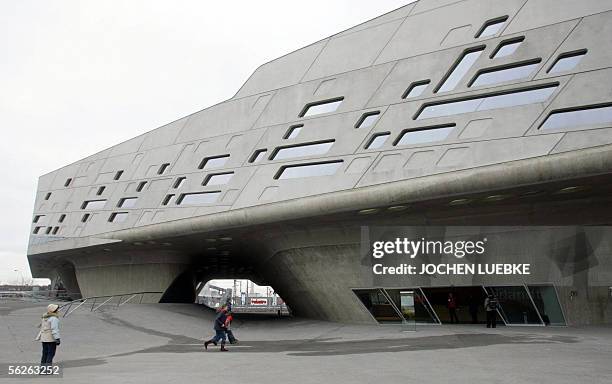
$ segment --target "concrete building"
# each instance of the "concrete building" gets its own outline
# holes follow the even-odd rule
[[[151,301],[194,301],[196,284],[215,278],[245,278],[275,288],[297,315],[347,322],[397,321],[407,291],[422,322],[444,322],[443,296],[452,291],[465,298],[492,291],[507,299],[502,317],[506,323],[558,323],[577,324],[608,323],[612,320],[610,248],[612,141],[612,2],[604,0],[420,0],[259,66],[233,98],[180,119],[40,177],[33,216],[28,256],[34,277],[58,278],[71,291],[84,297],[151,291]],[[363,253],[362,236],[387,236],[380,228],[410,226],[404,233],[438,239],[488,236],[487,262],[532,262],[532,275],[495,277],[457,276],[412,277],[372,274],[374,259]]]

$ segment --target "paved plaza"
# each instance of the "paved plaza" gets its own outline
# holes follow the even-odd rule
[[[233,328],[241,343],[229,346],[230,352],[222,354],[216,347],[203,351],[202,340],[212,335],[213,312],[201,306],[186,304],[129,304],[117,309],[109,308],[102,312],[92,312],[83,308],[62,320],[62,342],[55,359],[65,365],[64,377],[53,382],[80,383],[110,383],[207,382],[219,381],[261,383],[437,383],[453,382],[460,383],[609,383],[612,376],[612,328],[598,327],[502,327],[487,329],[481,326],[417,326],[416,331],[407,331],[397,326],[358,326],[293,318],[284,318],[238,315]],[[47,304],[2,300],[0,304],[0,363],[35,363],[39,357],[40,344],[34,341],[38,319]],[[0,380],[21,383],[34,379]]]

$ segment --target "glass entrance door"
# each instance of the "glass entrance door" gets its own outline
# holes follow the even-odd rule
[[[562,309],[558,299],[558,295],[554,286],[550,284],[542,284],[540,285],[528,285],[529,292],[536,307],[545,325],[561,326],[565,326],[566,323]]]
[[[497,298],[499,305],[499,314],[506,325],[533,325],[542,326],[544,324],[528,291],[525,286],[482,286],[487,294],[492,294]]]

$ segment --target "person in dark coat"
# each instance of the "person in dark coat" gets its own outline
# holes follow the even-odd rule
[[[221,342],[221,347],[220,351],[229,351],[225,348],[226,340],[226,328],[227,312],[225,308],[222,308],[218,313],[214,321],[215,336],[209,340],[204,343],[205,350],[207,350],[209,344],[213,344],[216,346],[219,341]]]
[[[451,324],[454,323],[459,323],[459,321],[456,313],[457,305],[456,299],[452,293],[449,293],[448,296],[447,302],[447,306],[449,313],[450,320]]]
[[[496,328],[496,318],[498,303],[497,298],[492,294],[488,294],[484,304],[486,312],[487,324],[487,328]]]

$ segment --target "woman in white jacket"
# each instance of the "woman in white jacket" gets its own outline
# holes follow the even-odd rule
[[[60,306],[54,304],[48,304],[47,311],[42,317],[40,331],[37,340],[42,341],[42,352],[41,365],[52,365],[57,346],[61,345],[60,344],[59,319],[57,312]]]

